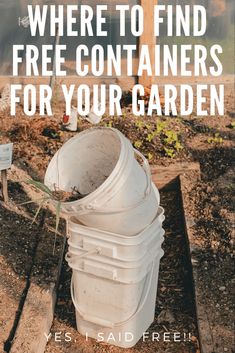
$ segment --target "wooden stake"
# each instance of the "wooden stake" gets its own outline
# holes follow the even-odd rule
[[[55,52],[56,54],[56,46],[58,46],[60,41],[59,30],[58,24],[56,28],[56,33],[54,45],[54,49],[52,65],[52,70],[53,74],[52,75],[50,78],[50,86],[52,90],[53,93],[55,83],[56,71],[55,73],[56,69],[55,67],[56,65],[56,60],[57,60],[56,56]]]
[[[1,173],[2,187],[2,191],[4,202],[8,203],[7,202],[9,201],[8,192],[7,174],[7,170],[2,170]]]
[[[156,38],[154,35],[154,6],[158,4],[158,0],[141,0],[140,3],[144,10],[144,30],[143,34],[139,39],[139,52],[140,50],[142,45],[147,45],[149,46],[150,58],[152,64],[152,68],[154,67],[155,49],[156,42]],[[153,81],[153,77],[151,76],[149,77],[145,72],[138,80],[139,84],[141,84],[146,87],[151,85]]]

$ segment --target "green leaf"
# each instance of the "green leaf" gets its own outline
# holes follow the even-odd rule
[[[55,253],[55,249],[57,236],[59,224],[60,219],[61,203],[62,202],[58,202],[56,206],[56,220],[55,235],[53,249],[53,256]]]
[[[142,146],[142,141],[138,140],[134,142],[134,147],[138,149],[139,148]]]
[[[52,195],[52,191],[44,184],[38,181],[32,180],[31,181],[30,179],[26,181],[27,184],[32,185],[36,188],[45,193],[50,195],[50,196]]]
[[[140,121],[136,121],[135,126],[140,130],[144,127],[144,123],[143,122],[139,120]]]
[[[113,126],[113,122],[110,120],[109,122],[105,124],[105,128],[106,127],[112,128]]]
[[[19,206],[28,204],[40,202],[44,200],[45,201],[49,200],[51,198],[49,197],[44,197],[42,198],[41,198],[33,200],[28,201],[18,204]]]
[[[152,134],[148,134],[146,138],[146,142],[147,141],[151,143],[154,137],[154,135]]]
[[[36,221],[38,215],[43,205],[48,199],[49,198],[43,198],[45,199],[40,202],[42,203],[40,203],[35,215],[33,219],[32,224]]]
[[[178,153],[179,151],[179,150],[183,149],[183,147],[179,141],[178,140],[175,144],[175,148],[177,151]]]
[[[164,148],[165,152],[168,157],[173,158],[175,157],[175,154],[173,149],[169,148],[169,149],[165,147]]]
[[[149,152],[148,155],[148,159],[150,162],[153,158],[153,154]]]
[[[56,225],[55,232],[57,235],[58,231],[59,224],[60,218],[61,206],[61,202],[57,202],[56,209]]]

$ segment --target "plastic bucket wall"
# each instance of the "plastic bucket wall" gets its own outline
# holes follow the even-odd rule
[[[158,191],[153,188],[148,162],[139,152],[135,151],[127,138],[116,129],[108,128],[96,128],[82,132],[65,143],[52,159],[47,169],[44,182],[51,190],[58,189],[66,191],[70,191],[75,187],[81,194],[88,195],[77,201],[62,203],[61,211],[69,215],[75,215],[80,222],[89,227],[93,227],[110,232],[119,233],[125,235],[134,235],[138,233],[151,223],[156,214],[160,199]],[[138,163],[134,156],[136,152],[143,161],[143,166]]]
[[[110,263],[116,265],[128,263],[129,264],[134,264],[133,267],[139,267],[142,262],[145,258],[150,256],[153,251],[158,251],[164,239],[165,230],[161,229],[157,235],[157,237],[152,237],[151,241],[145,249],[140,254],[139,258],[131,260],[123,257],[114,257],[107,253],[105,254],[104,248],[99,247],[95,242],[91,247],[89,251],[81,247],[76,247],[68,241],[69,246],[68,249],[69,254],[76,259],[76,256],[79,257],[88,259],[99,262],[106,263]],[[115,248],[111,253],[114,253]],[[131,251],[131,249],[128,250]]]
[[[69,238],[68,242],[72,250],[73,249],[79,248],[89,252],[98,247],[100,249],[99,254],[101,256],[105,256],[126,261],[137,261],[145,255],[155,244],[164,233],[162,228],[162,224],[165,218],[163,208],[159,207],[155,218],[151,224],[147,226],[144,230],[135,236],[128,236],[107,232],[97,229],[83,226],[76,221],[76,218],[72,217],[68,222],[68,232]]]
[[[134,313],[126,320],[119,322],[113,318],[111,322],[104,322],[93,316],[87,316],[82,313],[75,300],[74,301],[75,309],[77,306],[76,313],[77,330],[83,335],[99,340],[99,335],[102,331],[102,338],[104,341],[117,346],[125,348],[133,347],[138,342],[142,335],[149,327],[154,320],[155,314],[155,308],[158,279],[160,257],[157,257],[154,261],[153,271],[151,272],[150,285],[148,288],[145,286],[139,303]],[[122,302],[125,302],[125,297],[122,296],[118,298],[119,302],[123,297]],[[103,308],[104,312],[108,311],[105,303]],[[130,335],[126,336],[127,331]]]
[[[84,241],[82,246],[75,245],[68,240],[68,251],[72,254],[84,255],[84,258],[88,253],[88,259],[90,253],[93,259],[98,260],[106,257],[112,259],[120,261],[139,261],[153,248],[156,243],[156,241],[161,242],[165,233],[162,227],[154,234],[148,239],[148,242],[144,242],[141,249],[141,245],[137,249],[138,251],[133,254],[131,248],[123,246],[123,250],[120,255],[117,255],[117,250],[116,246],[105,244],[107,245],[100,245],[99,242],[88,242]],[[135,251],[135,249],[132,250]]]
[[[121,278],[115,279],[106,279],[105,269],[106,265],[103,268],[103,274],[99,273],[99,265],[97,262],[97,275],[89,273],[89,270],[79,271],[73,269],[72,288],[72,296],[73,300],[76,304],[76,308],[87,317],[95,317],[97,321],[109,324],[126,320],[136,312],[144,292],[145,288],[149,286],[150,280],[150,273],[152,269],[154,260],[157,257],[162,257],[162,250],[153,258],[152,257],[145,274],[140,272],[138,276],[127,279],[123,274],[123,281]]]
[[[125,320],[134,313],[139,303],[143,290],[145,282],[145,278],[141,279],[138,283],[128,284],[108,280],[85,273],[74,271],[73,275],[74,277],[74,285],[75,301],[80,310],[80,312],[85,313],[86,317],[92,316],[97,318],[101,321],[112,322],[115,318],[119,321]]]
[[[142,277],[146,276],[147,272],[149,271],[149,267],[153,260],[161,251],[161,245],[164,239],[163,236],[155,244],[155,246],[138,261],[123,261],[111,258],[98,255],[95,255],[94,250],[92,255],[81,250],[69,247],[69,251],[66,255],[66,259],[70,267],[75,270],[82,271],[101,277],[108,279],[117,281],[125,283],[130,283],[139,281]]]

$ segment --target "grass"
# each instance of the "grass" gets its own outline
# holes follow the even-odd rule
[[[25,182],[30,185],[31,185],[38,190],[42,192],[43,192],[44,196],[42,198],[35,200],[31,200],[21,204],[28,204],[36,202],[39,202],[39,205],[33,219],[32,223],[34,223],[36,220],[43,206],[47,204],[49,202],[48,201],[52,200],[56,202],[56,216],[55,235],[55,239],[53,249],[53,256],[55,252],[56,237],[57,237],[60,219],[61,211],[61,201],[54,198],[53,193],[46,185],[38,181],[32,180],[34,179],[30,179]]]

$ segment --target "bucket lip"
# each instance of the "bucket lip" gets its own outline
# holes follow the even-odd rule
[[[84,258],[83,261],[86,261],[91,262],[95,264],[106,265],[114,268],[115,269],[125,270],[125,269],[129,270],[133,269],[141,269],[148,266],[153,260],[162,250],[161,246],[164,241],[164,236],[162,235],[158,240],[154,246],[149,250],[151,251],[146,252],[144,256],[138,260],[121,260],[104,256],[96,255],[90,255]],[[73,255],[75,259],[80,254],[75,254],[70,252],[69,248],[67,254],[71,253],[69,254]],[[81,256],[82,254],[87,251],[81,250],[80,251]]]
[[[84,203],[89,203],[93,202],[98,198],[100,194],[102,194],[109,183],[111,179],[120,179],[114,176],[119,168],[120,170],[120,160],[129,160],[130,154],[131,152],[134,156],[134,151],[129,148],[125,150],[123,147],[128,145],[131,146],[129,140],[117,129],[109,127],[92,127],[94,128],[87,129],[81,132],[67,141],[56,153],[53,157],[49,163],[45,174],[44,183],[49,187],[46,182],[47,173],[51,163],[54,159],[56,155],[74,141],[85,137],[85,135],[93,133],[96,131],[103,131],[101,130],[111,131],[117,135],[119,139],[120,145],[120,154],[116,164],[112,171],[105,181],[96,189],[92,192],[80,199],[68,202],[61,202],[62,207],[77,205],[75,206],[84,206]],[[58,203],[54,199],[53,202]],[[128,173],[127,176],[128,178]]]
[[[107,278],[101,275],[97,275],[88,271],[84,270],[81,268],[70,268],[74,271],[75,271],[98,278],[101,278],[105,280],[117,283],[125,284],[129,284],[132,285],[138,283],[144,279],[149,272],[149,268],[152,263],[156,264],[159,260],[159,264],[161,259],[164,255],[164,253],[163,249],[160,249],[160,250],[148,263],[145,267],[144,272],[143,269],[143,265],[138,272],[138,274],[134,279],[132,275],[127,275],[127,278],[121,278],[121,276],[116,276],[118,277],[114,279]],[[139,268],[134,268],[130,269],[126,268],[119,268],[119,270],[136,270]]]
[[[109,245],[125,247],[129,249],[130,251],[130,248],[139,247],[137,246],[143,245],[151,243],[154,238],[165,234],[165,231],[162,227],[162,226],[157,229],[153,230],[150,234],[146,234],[141,240],[135,243],[123,242],[116,241],[115,239],[108,240],[108,239],[95,238],[91,236],[87,235],[82,235],[82,239],[88,237],[91,242],[90,244],[94,243],[94,245],[101,246]],[[71,237],[69,237],[67,241],[69,245],[70,245],[75,248],[75,249],[80,247],[76,245],[71,241]],[[146,240],[147,237],[147,242]]]
[[[122,257],[115,257],[103,255],[92,255],[92,259],[90,255],[85,259],[89,260],[90,259],[96,261],[100,263],[106,263],[110,264],[113,263],[113,266],[118,267],[128,268],[136,268],[135,264],[138,264],[138,267],[142,267],[146,261],[147,257],[151,259],[154,255],[156,253],[161,249],[161,246],[164,241],[164,236],[165,232],[162,228],[160,235],[159,233],[158,238],[157,240],[151,249],[146,249],[143,255],[136,258],[130,259],[129,259]],[[80,254],[85,254],[86,250],[83,249],[78,247],[73,246],[73,245],[68,239],[68,252],[72,255],[76,256],[76,251],[82,253]],[[125,265],[128,265],[128,267],[125,267]],[[99,247],[95,245],[94,243],[94,246]],[[73,250],[74,248],[75,252]],[[129,267],[130,264],[131,267]]]
[[[73,217],[68,220],[68,229],[72,231],[74,227],[77,232],[78,232],[80,228],[84,234],[89,236],[94,237],[86,233],[90,231],[93,233],[97,235],[98,233],[99,238],[106,237],[112,237],[125,240],[130,246],[135,245],[142,243],[142,238],[144,238],[146,231],[151,228],[158,222],[160,217],[163,217],[163,220],[160,222],[163,223],[165,219],[163,207],[159,206],[155,217],[151,223],[143,230],[137,234],[135,235],[127,235],[127,236],[120,234],[115,233],[97,229],[96,228],[88,227],[82,224],[76,223],[71,220],[75,217]],[[119,242],[115,239],[115,241],[119,244],[124,244]],[[127,245],[126,242],[125,245]]]

